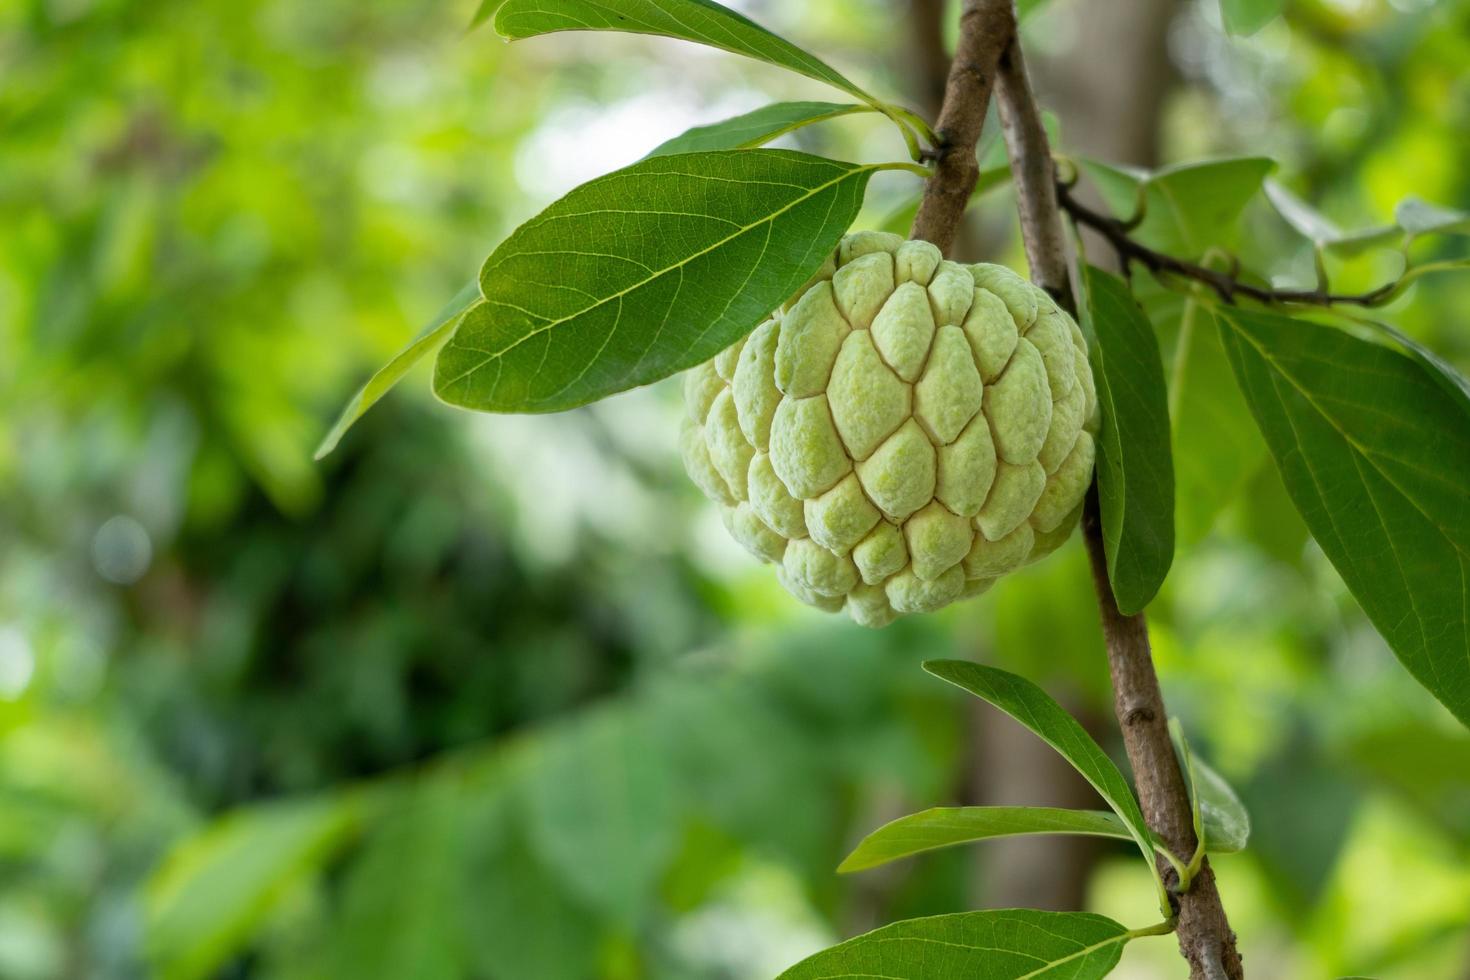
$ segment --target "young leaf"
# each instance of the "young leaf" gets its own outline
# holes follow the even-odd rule
[[[862,871],[902,858],[955,845],[997,837],[1045,834],[1074,834],[1131,840],[1132,836],[1126,824],[1114,814],[1104,811],[1018,806],[971,806],[932,808],[894,820],[868,835],[837,869],[841,874]]]
[[[1415,197],[1409,197],[1399,202],[1395,209],[1395,220],[1400,228],[1412,235],[1439,234],[1470,234],[1470,212],[1452,210],[1431,204]]]
[[[926,671],[979,697],[1005,712],[1048,743],[1083,775],[1122,820],[1150,866],[1154,868],[1152,838],[1134,794],[1118,768],[1079,723],[1037,685],[1016,674],[968,661],[939,660],[925,662],[923,666]]]
[[[1207,850],[1212,853],[1234,853],[1244,849],[1248,843],[1251,827],[1249,814],[1236,792],[1218,772],[1196,756],[1192,761],[1196,790],[1202,815]]]
[[[1264,185],[1267,198],[1285,221],[1306,238],[1319,250],[1346,256],[1358,254],[1372,248],[1400,244],[1404,238],[1404,231],[1397,225],[1388,225],[1348,232],[1342,231],[1329,219],[1292,193],[1278,182],[1268,179]]]
[[[1296,507],[1356,599],[1408,670],[1462,721],[1470,725],[1470,492],[1470,427],[1452,394],[1408,357],[1337,330],[1270,313],[1230,309],[1219,312],[1232,367]]]
[[[857,937],[813,955],[780,975],[777,980],[855,980],[879,977],[892,980],[1091,980],[1106,976],[1118,962],[1123,947],[1133,936],[1122,924],[1092,913],[1010,909],[967,912],[901,921]]]
[[[1080,162],[1093,179],[1111,210],[1123,220],[1135,216],[1142,195],[1145,216],[1133,233],[1143,244],[1183,258],[1197,258],[1212,246],[1228,244],[1233,237],[1237,219],[1248,202],[1261,190],[1265,177],[1276,165],[1269,158],[1241,157],[1182,164],[1151,172],[1118,167],[1090,160]]]
[[[1234,853],[1244,849],[1250,835],[1250,819],[1242,801],[1224,778],[1191,750],[1178,719],[1170,718],[1169,728],[1196,816],[1195,831],[1210,853]]]
[[[459,322],[460,317],[480,296],[479,283],[473,280],[465,286],[448,302],[411,343],[371,377],[342,410],[338,418],[315,452],[314,458],[320,460],[333,451],[349,428],[398,383],[419,360],[442,345]]]
[[[762,27],[742,15],[711,0],[503,0],[494,14],[494,29],[509,41],[562,31],[603,30],[663,36],[704,44],[776,65],[843,90],[872,105],[876,100],[820,59]],[[487,2],[476,17],[476,23],[485,20]]]
[[[1085,293],[1081,321],[1087,340],[1102,413],[1102,426],[1098,443],[1097,480],[1109,573],[1119,610],[1130,615],[1143,609],[1162,585],[1172,561],[1174,546],[1174,479],[1166,387],[1157,340],[1148,321],[1121,279],[1088,265],[1083,270]]]
[[[693,128],[657,146],[644,159],[681,153],[752,148],[760,146],[798,128],[857,112],[871,111],[868,106],[825,102],[782,102],[771,104],[719,122]]]
[[[151,959],[163,978],[211,977],[237,951],[275,904],[296,883],[313,873],[345,842],[356,823],[356,809],[341,799],[261,805],[233,812],[173,850],[148,884],[145,901],[146,941]]]
[[[1343,232],[1332,221],[1295,195],[1278,181],[1267,179],[1263,185],[1266,196],[1274,208],[1288,224],[1319,247],[1343,237]]]
[[[584,184],[517,229],[486,261],[479,280],[485,301],[472,307],[438,357],[433,389],[445,402],[486,412],[549,412],[570,408],[665,377],[709,358],[751,330],[816,272],[857,214],[868,179],[881,166],[848,164],[785,150],[757,149],[655,157]]]

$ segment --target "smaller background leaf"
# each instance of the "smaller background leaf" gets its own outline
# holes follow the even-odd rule
[[[1395,208],[1395,220],[1400,227],[1413,235],[1436,234],[1470,234],[1470,212],[1447,209],[1411,196],[1404,199]]]
[[[238,952],[239,945],[248,939],[280,895],[319,868],[346,841],[356,822],[354,805],[344,799],[273,804],[238,811],[173,850],[149,884],[146,899],[147,943],[160,976],[174,980],[208,976]]]
[[[1181,164],[1150,172],[1083,159],[1079,162],[1093,180],[1112,212],[1124,221],[1136,216],[1141,193],[1146,214],[1132,234],[1144,244],[1181,258],[1198,258],[1213,246],[1226,246],[1236,239],[1238,218],[1248,202],[1260,192],[1265,178],[1275,165],[1271,159],[1256,157],[1237,157]]]

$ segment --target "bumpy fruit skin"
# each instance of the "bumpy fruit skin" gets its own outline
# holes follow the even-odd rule
[[[845,609],[857,623],[878,628],[902,614],[930,611],[986,590],[999,576],[1054,551],[1074,529],[1093,469],[1098,407],[1084,339],[1078,327],[1045,293],[1003,266],[944,261],[935,245],[884,233],[850,233],[814,279],[745,339],[686,374],[681,453],[692,480],[720,506],[731,535],[761,560],[776,564],[779,580],[798,599],[827,611]]]

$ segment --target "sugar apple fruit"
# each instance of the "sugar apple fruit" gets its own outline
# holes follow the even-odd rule
[[[1076,524],[1094,464],[1097,401],[1083,334],[1043,291],[1003,266],[945,261],[936,246],[886,233],[848,234],[812,281],[747,337],[686,374],[681,454],[692,480],[720,507],[731,535],[760,559],[777,564],[780,581],[796,598],[827,611],[845,610],[860,624],[882,627],[901,614],[930,611],[983,591],[1005,573],[1048,554],[1063,542]]]

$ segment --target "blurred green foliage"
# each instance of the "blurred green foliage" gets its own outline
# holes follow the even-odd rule
[[[632,160],[683,129],[776,99],[821,97],[819,87],[723,55],[646,39],[565,35],[508,48],[486,32],[464,35],[473,4],[21,0],[0,8],[0,784],[0,977],[765,977],[832,940],[901,916],[966,909],[980,870],[960,851],[926,856],[895,876],[836,878],[831,870],[857,838],[899,812],[964,799],[973,776],[962,702],[916,668],[925,657],[987,658],[1096,708],[1107,691],[1084,561],[1075,544],[970,605],[871,635],[798,609],[732,545],[676,469],[674,393],[660,386],[560,417],[485,419],[427,404],[421,374],[366,418],[322,466],[309,455],[344,397],[453,294],[506,231],[573,184]],[[1398,667],[1301,525],[1259,452],[1223,460],[1245,490],[1221,511],[1196,514],[1151,618],[1164,685],[1197,750],[1239,788],[1254,822],[1250,848],[1217,864],[1254,976],[1452,978],[1470,961],[1470,738]],[[1382,224],[1403,195],[1470,207],[1470,2],[1298,0],[1246,41],[1226,37],[1213,2],[1181,5],[1171,36],[1178,77],[1162,125],[1168,159],[1257,152],[1278,160],[1275,177],[1346,229]],[[763,22],[813,46],[866,88],[898,94],[907,80],[899,5],[747,3]],[[1425,279],[1392,308],[1392,320],[1463,368],[1470,359],[1470,278]],[[1242,252],[1310,285],[1311,250],[1259,199],[1248,206]],[[1091,907],[1130,922],[1149,918],[1150,886],[1120,844],[1094,870]],[[798,134],[796,144],[851,159],[893,158],[886,123],[856,116]],[[1335,286],[1364,289],[1395,273],[1392,257],[1329,258]],[[1175,952],[1160,942],[1130,946],[1122,967],[1136,976],[1175,976]],[[1070,3],[1056,0],[1028,20],[1028,31],[1063,44]],[[867,208],[874,221],[907,199],[909,177],[878,179]],[[1162,332],[1166,374],[1176,340]]]

